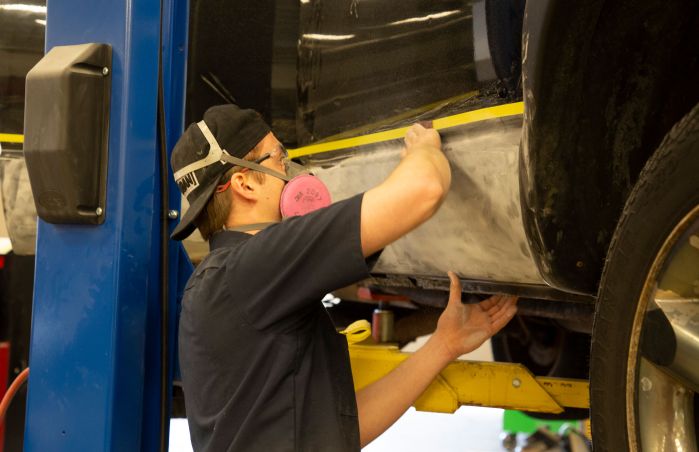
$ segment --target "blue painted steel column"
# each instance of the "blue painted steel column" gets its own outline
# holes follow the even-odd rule
[[[83,226],[39,224],[30,357],[30,370],[25,447],[25,451],[138,451],[143,445],[142,437],[158,434],[144,430],[144,405],[159,398],[158,386],[144,386],[146,369],[150,372],[159,367],[159,360],[145,353],[147,336],[161,333],[147,329],[147,310],[159,304],[158,258],[159,224],[158,149],[156,139],[156,114],[160,4],[158,0],[63,0],[48,2],[47,33],[47,50],[54,46],[92,42],[108,43],[113,47],[112,88],[109,139],[108,185],[105,223],[100,226]]]
[[[166,143],[169,156],[176,142],[183,132],[184,115],[188,20],[188,0],[170,0],[163,3],[163,27],[162,50],[164,106],[166,125]],[[172,378],[175,368],[177,344],[177,328],[179,305],[184,286],[192,271],[191,264],[183,249],[181,242],[170,241],[168,250],[169,258],[169,294],[170,298],[169,321],[170,326],[169,345],[170,379],[168,393],[172,393]],[[145,378],[146,392],[143,399],[144,403],[143,424],[144,433],[141,448],[144,452],[158,450],[159,436],[159,397],[153,397],[148,388],[156,392],[160,390],[160,366],[150,366],[146,368]],[[160,331],[161,310],[159,305],[150,303],[147,318],[146,361],[160,363],[160,344],[161,336],[149,332]],[[169,198],[170,209],[176,210],[179,215],[181,195],[174,181],[171,169],[168,164],[168,179],[170,183]],[[155,251],[160,249],[160,241],[152,243]],[[170,221],[170,233],[177,221]],[[157,272],[152,275],[153,281],[160,276]],[[160,203],[160,193],[156,202]]]

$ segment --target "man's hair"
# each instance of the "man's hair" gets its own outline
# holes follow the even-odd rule
[[[219,193],[215,192],[209,200],[201,214],[193,221],[199,230],[204,240],[208,241],[215,232],[222,230],[229,215],[232,204],[231,195],[228,190]],[[262,147],[259,142],[258,145],[244,157],[244,160],[253,161],[262,156]],[[221,179],[221,183],[224,184],[237,172],[241,171],[244,168],[240,166],[234,166],[225,172]],[[265,174],[258,171],[251,171],[251,176],[261,183],[265,181]]]

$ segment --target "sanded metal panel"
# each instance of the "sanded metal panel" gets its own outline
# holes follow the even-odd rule
[[[157,272],[159,262],[152,242],[157,240],[156,194],[157,186],[156,108],[159,14],[160,2],[156,0],[116,2],[108,0],[73,0],[49,3],[46,50],[54,46],[92,42],[108,43],[113,49],[111,121],[109,136],[106,219],[102,226],[84,226],[39,224],[30,360],[30,374],[25,441],[25,451],[77,451],[140,450],[142,435],[153,433],[142,431],[143,393],[158,397],[158,388],[144,387],[144,367],[158,364],[144,362],[147,305],[158,302]]]
[[[518,115],[482,121],[441,131],[444,152],[450,162],[452,171],[452,184],[448,195],[437,214],[426,223],[385,249],[373,270],[374,273],[444,276],[449,269],[468,279],[515,283],[542,284],[542,279],[532,258],[525,236],[519,200],[518,160],[522,118]],[[399,162],[402,139],[351,149],[349,156],[335,162],[315,160],[315,172],[328,186],[335,202],[369,189],[381,183]]]

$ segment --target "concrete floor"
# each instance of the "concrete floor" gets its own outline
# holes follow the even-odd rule
[[[473,407],[461,407],[455,414],[446,414],[417,412],[414,408],[410,409],[385,433],[362,450],[365,452],[433,452],[504,452],[499,437],[501,431],[503,410],[491,408]],[[186,419],[176,419],[171,422],[170,452],[192,452]]]
[[[412,407],[385,433],[362,450],[366,452],[423,452],[427,451],[444,452],[503,452],[499,436],[502,428],[503,410],[499,409],[478,407],[462,407],[453,414],[418,412]],[[171,422],[170,452],[192,452],[186,419],[176,419]],[[483,361],[492,361],[492,354],[489,341],[480,348],[461,358]],[[428,337],[423,337],[405,347],[403,351],[414,351],[422,345]]]

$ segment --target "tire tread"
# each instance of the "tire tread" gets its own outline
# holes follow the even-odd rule
[[[630,449],[626,435],[625,393],[626,362],[632,322],[636,309],[636,305],[648,271],[662,243],[677,222],[699,202],[699,104],[670,130],[644,168],[627,201],[611,241],[600,284],[593,328],[590,377],[591,381],[590,393],[593,437],[596,451],[615,452]]]

